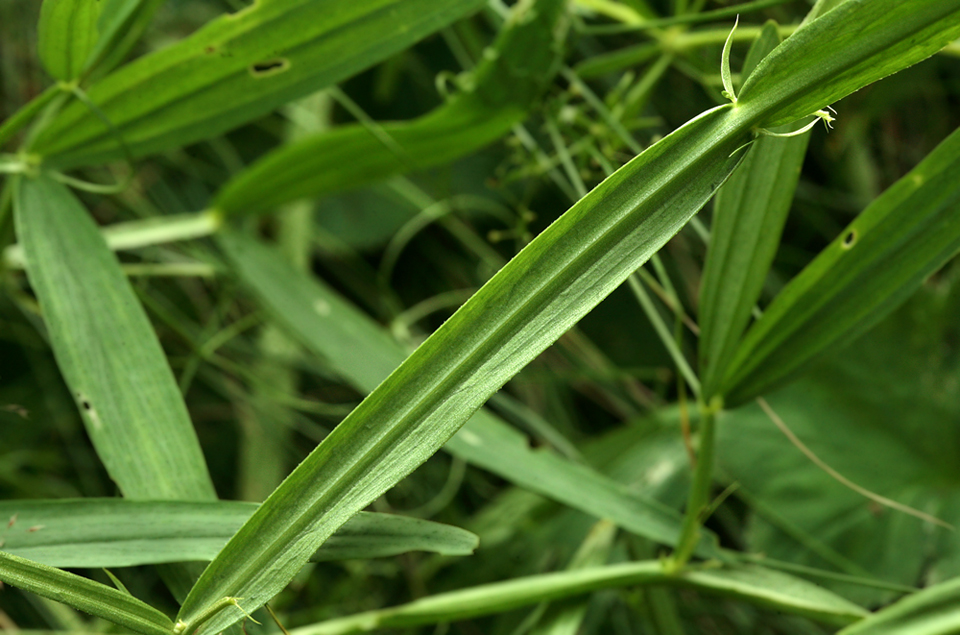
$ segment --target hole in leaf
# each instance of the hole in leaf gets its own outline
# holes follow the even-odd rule
[[[284,72],[290,68],[290,61],[284,58],[277,58],[275,59],[258,62],[250,66],[250,72],[253,77],[260,78],[278,74]]]
[[[851,230],[846,233],[843,239],[841,244],[842,248],[848,250],[852,248],[856,242],[857,238],[857,234],[856,230]]]

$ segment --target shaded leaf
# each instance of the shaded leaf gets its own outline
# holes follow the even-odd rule
[[[216,497],[203,456],[181,394],[151,324],[113,254],[83,206],[65,186],[46,176],[18,180],[14,202],[17,233],[24,252],[28,277],[39,301],[57,362],[75,400],[97,453],[125,496],[133,498],[197,500]]]
[[[214,206],[227,214],[263,212],[296,198],[322,195],[363,185],[403,171],[419,170],[446,163],[475,151],[505,135],[521,120],[553,77],[559,65],[559,53],[566,29],[559,28],[564,20],[565,0],[526,0],[517,5],[495,43],[485,51],[483,59],[477,69],[458,81],[460,91],[444,105],[413,121],[378,125],[379,131],[369,130],[361,124],[348,125],[287,144],[268,154],[228,183],[217,196]]]
[[[786,381],[820,352],[847,343],[888,314],[960,248],[960,217],[955,213],[960,197],[960,131],[954,132],[912,170],[865,209],[824,251],[784,288],[740,343],[724,380],[723,393],[727,404],[734,407]]]
[[[241,234],[224,232],[220,237],[220,243],[238,276],[276,320],[310,351],[322,357],[342,376],[361,392],[371,392],[407,358],[407,352],[387,331],[323,283],[296,271],[272,250]],[[680,517],[674,510],[642,497],[586,466],[572,462],[548,450],[532,450],[526,437],[487,411],[479,410],[445,446],[446,450],[472,464],[486,469],[520,486],[601,518],[608,518],[627,530],[663,543],[673,544],[678,534]]]
[[[752,308],[759,297],[768,271],[773,261],[793,198],[810,135],[805,134],[797,137],[785,138],[760,136],[749,149],[742,165],[718,191],[715,200],[710,242],[700,287],[699,324],[701,330],[699,354],[703,396],[707,401],[717,394],[725,370],[749,321]],[[778,26],[772,21],[767,23],[751,48],[741,73],[747,77],[756,66],[779,42]],[[781,132],[793,131],[795,126],[777,130]]]

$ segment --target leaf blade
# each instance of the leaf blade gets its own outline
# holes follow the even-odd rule
[[[125,496],[134,498],[195,500],[216,497],[197,438],[168,362],[148,319],[116,259],[81,203],[66,187],[46,175],[17,181],[14,207],[17,232],[24,250],[27,274],[39,300],[57,361],[81,414],[96,451]]]
[[[237,13],[222,16],[173,46],[143,57],[110,74],[88,90],[91,99],[122,134],[133,156],[137,157],[215,136],[268,112],[286,102],[343,79],[394,54],[432,32],[479,8],[479,0],[446,0],[439,6],[431,0],[380,0],[364,3],[339,0],[332,4],[315,0],[263,0]],[[61,168],[105,162],[123,156],[111,131],[84,106],[73,102],[40,135],[31,150],[45,157],[46,164]]]
[[[210,561],[257,508],[258,504],[226,501],[204,502],[131,501],[120,499],[70,499],[49,501],[0,501],[0,517],[16,517],[16,524],[4,533],[3,551],[49,566],[64,567],[120,567],[192,561]],[[361,512],[345,524],[310,559],[315,562],[392,556],[411,551],[425,551],[454,556],[470,555],[477,545],[478,537],[458,527],[402,516]]]
[[[345,125],[281,147],[265,156],[224,186],[217,196],[214,207],[226,214],[263,212],[299,197],[314,197],[361,186],[400,172],[423,169],[444,164],[482,148],[508,133],[524,117],[557,72],[561,45],[565,35],[565,4],[560,0],[518,3],[495,43],[486,50],[480,65],[459,83],[464,87],[444,105],[412,121],[381,124],[376,134],[360,124]]]
[[[309,278],[295,271],[272,250],[241,234],[223,233],[218,240],[240,280],[285,329],[309,350],[324,359],[356,388],[365,393],[371,392],[407,358],[407,352],[389,333],[319,280]],[[486,410],[480,409],[444,447],[451,454],[494,473],[519,486],[600,518],[608,518],[626,530],[671,545],[678,535],[680,517],[675,511],[634,493],[585,466],[568,461],[549,451],[533,451],[523,435]]]
[[[128,628],[144,635],[169,635],[175,625],[166,615],[128,594],[85,578],[0,551],[0,581],[54,600]]]
[[[704,399],[708,401],[718,393],[724,372],[749,321],[752,308],[759,297],[768,271],[773,261],[798,181],[809,138],[808,133],[797,137],[783,138],[760,136],[749,149],[742,165],[718,191],[714,201],[714,216],[701,286],[699,312],[700,339],[698,349]],[[767,22],[744,62],[743,74],[748,77],[754,68],[780,42],[776,22]]]
[[[811,583],[789,575],[755,566],[733,566],[720,569],[700,569],[677,575],[665,574],[660,561],[641,561],[524,577],[427,597],[404,605],[355,615],[294,629],[290,635],[336,635],[377,630],[383,628],[400,628],[460,620],[506,611],[540,602],[556,600],[602,589],[639,585],[666,585],[688,587],[709,593],[722,595],[833,624],[848,624],[868,614],[865,610]]]
[[[960,226],[953,212],[960,197],[960,131],[955,131],[918,165],[871,204],[845,230],[778,295],[760,320],[749,330],[737,350],[725,378],[723,392],[728,405],[737,406],[789,379],[820,352],[844,340],[851,340],[889,313],[960,248]]]

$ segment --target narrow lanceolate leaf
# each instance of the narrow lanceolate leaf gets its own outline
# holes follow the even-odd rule
[[[171,635],[174,624],[166,615],[128,594],[86,578],[0,551],[0,581],[23,590],[60,602],[145,635]]]
[[[299,197],[316,196],[363,185],[398,172],[416,170],[444,164],[475,151],[505,135],[521,120],[553,77],[559,65],[562,41],[565,35],[564,0],[525,0],[516,6],[496,42],[487,50],[477,69],[458,81],[458,92],[448,103],[413,121],[382,124],[379,131],[370,130],[359,124],[349,125],[284,146],[266,156],[225,186],[214,205],[227,214],[262,212]]]
[[[322,282],[297,271],[283,260],[279,253],[239,233],[223,232],[218,239],[240,281],[256,296],[264,308],[306,349],[319,356],[359,391],[370,393],[407,358],[407,352],[386,330]],[[680,517],[675,511],[643,497],[585,465],[572,462],[549,450],[533,450],[525,436],[488,411],[480,409],[444,447],[447,451],[471,464],[485,469],[519,486],[600,518],[609,519],[624,529],[661,543],[674,544],[679,533]]]
[[[736,406],[781,384],[821,351],[846,344],[884,317],[960,249],[960,133],[960,129],[948,137],[915,168],[874,201],[821,254],[787,285],[747,334],[737,350],[724,383],[723,393],[727,404]]]
[[[427,597],[402,606],[359,614],[292,630],[290,635],[337,635],[391,628],[403,628],[454,621],[503,612],[541,602],[561,599],[602,589],[641,585],[665,585],[689,587],[705,592],[740,599],[779,611],[800,615],[831,624],[848,624],[868,615],[865,610],[818,586],[792,576],[759,567],[744,567],[696,570],[677,575],[666,574],[660,561],[644,561],[525,577]]]
[[[279,591],[308,557],[335,529],[437,451],[498,388],[573,325],[669,239],[698,210],[735,167],[740,157],[730,155],[748,139],[748,131],[731,128],[731,106],[722,106],[700,116],[649,149],[605,181],[543,233],[500,272],[364,400],[274,492],[207,569],[182,608],[179,618],[190,625],[222,596],[243,597],[244,608],[252,611]],[[204,629],[214,631],[236,620],[232,611],[212,619]]]
[[[342,80],[402,50],[432,32],[482,7],[482,0],[377,0],[366,2],[347,0],[262,0],[238,12],[217,19],[179,43],[143,57],[110,74],[90,88],[89,96],[118,130],[135,157],[213,137],[264,114],[286,102]],[[98,163],[124,156],[114,133],[84,105],[73,102],[41,134],[31,150],[45,157],[49,164],[64,167]]]
[[[873,82],[929,57],[960,36],[960,2],[956,0],[848,0],[799,29],[761,62],[742,87],[738,97],[740,107],[748,109],[756,108],[765,112],[760,125],[770,127],[786,124],[808,115]]]
[[[749,149],[742,165],[720,189],[715,198],[711,238],[701,284],[699,315],[700,328],[699,353],[703,395],[706,400],[716,395],[725,369],[749,321],[751,310],[760,295],[766,275],[773,261],[799,177],[809,137],[805,134],[797,137],[783,138],[761,135]],[[776,23],[769,21],[749,51],[742,73],[747,78],[756,66],[780,41]]]
[[[55,567],[121,567],[164,563],[212,560],[229,539],[256,510],[258,504],[238,502],[138,502],[119,499],[78,499],[74,500],[8,501],[0,503],[0,518],[16,519],[3,534],[3,551]],[[391,556],[412,551],[427,551],[448,555],[470,555],[477,545],[478,538],[470,532],[456,527],[414,518],[385,514],[361,512],[338,530],[311,558],[314,562]]]
[[[840,631],[837,635],[948,635],[960,632],[960,577],[931,587],[912,595]]]
[[[38,53],[45,69],[55,79],[66,81],[77,79],[85,68],[87,61],[95,47],[99,36],[97,26],[101,8],[103,4],[102,0],[44,0],[41,8],[38,29]]]
[[[771,115],[784,111],[827,78],[831,66],[825,64],[820,75],[813,71],[801,75],[800,92],[787,88],[797,85],[794,77],[768,84],[752,98],[705,112],[644,151],[585,196],[506,265],[352,412],[263,504],[205,571],[181,609],[180,618],[188,628],[196,626],[225,597],[242,597],[243,608],[253,610],[282,589],[313,551],[347,519],[400,480],[442,446],[487,398],[601,301],[662,246],[696,213],[736,166],[755,125],[770,125]],[[803,28],[810,37],[786,56],[802,66],[807,56],[831,54],[851,60],[873,59],[877,64],[889,62],[888,49],[866,52],[846,38],[837,49],[834,28],[851,32],[863,28],[855,11],[842,24],[826,21],[838,8]],[[220,612],[200,629],[214,633],[237,620],[239,611]],[[842,84],[850,92],[876,76],[867,67]],[[875,4],[894,9],[900,0],[876,0],[852,3],[870,17]],[[903,66],[918,60],[915,52],[890,44]],[[960,25],[960,0],[937,0],[951,8],[948,16]],[[945,14],[920,11],[939,25]],[[916,32],[907,28],[899,35],[911,41]]]
[[[17,234],[25,255],[28,277],[39,301],[57,362],[78,406],[97,453],[125,496],[133,498],[198,500],[215,497],[203,455],[177,385],[149,320],[94,222],[75,196],[63,185],[46,176],[19,180],[14,200]]]
[[[99,37],[88,61],[90,71],[95,68],[98,72],[109,71],[122,61],[124,57],[140,38],[164,0],[98,0],[103,6],[98,24]]]

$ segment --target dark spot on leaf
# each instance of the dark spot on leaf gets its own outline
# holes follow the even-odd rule
[[[289,69],[290,65],[289,59],[281,58],[275,58],[275,59],[258,62],[250,66],[250,72],[253,77],[260,78],[281,73]]]
[[[216,52],[217,48],[211,45],[206,47],[205,48],[204,50],[206,54],[212,54]]]
[[[849,249],[853,247],[856,242],[857,238],[857,234],[856,230],[851,230],[847,232],[842,241],[842,247],[845,249]]]

